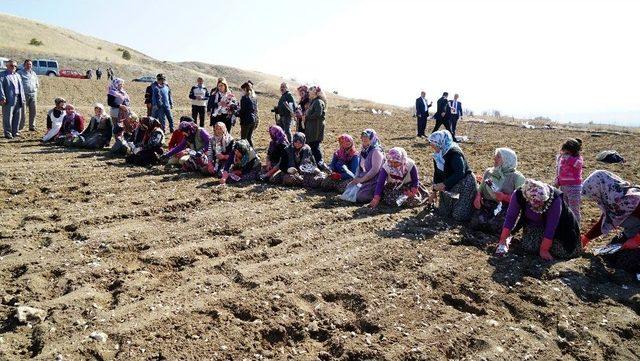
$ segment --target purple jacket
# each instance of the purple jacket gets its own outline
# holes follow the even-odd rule
[[[210,146],[210,136],[207,131],[203,128],[199,128],[193,136],[185,137],[183,141],[168,152],[165,156],[170,157],[186,149],[189,144],[192,144],[192,149],[205,155],[208,151]],[[199,149],[194,149],[197,143],[195,137],[199,136],[203,146]]]
[[[544,238],[553,239],[559,222],[562,209],[562,197],[557,197],[552,203],[546,213],[540,214],[532,211],[528,203],[525,207],[526,224],[544,228]],[[511,198],[504,223],[504,227],[511,231],[514,227],[521,211],[520,205],[516,198],[516,192],[514,192]]]

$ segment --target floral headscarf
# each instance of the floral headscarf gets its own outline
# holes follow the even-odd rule
[[[187,121],[182,121],[179,126],[179,130],[185,133],[187,137],[189,137],[195,134],[198,128],[198,127],[195,123]]]
[[[443,172],[445,164],[444,156],[449,150],[456,148],[460,149],[453,141],[451,133],[447,130],[442,130],[432,133],[429,137],[428,141],[440,149],[438,152],[434,152],[432,156],[436,162],[436,167]]]
[[[239,160],[236,159],[236,163],[241,167],[245,167],[248,163],[257,158],[257,156],[254,150],[250,145],[246,139],[240,139],[234,143],[234,150],[238,150],[241,154],[241,159]]]
[[[545,183],[531,179],[526,179],[524,184],[521,188],[524,197],[529,204],[532,211],[541,214],[545,213],[552,202],[551,193],[551,189],[549,185]]]
[[[618,176],[608,171],[600,170],[595,170],[583,183],[583,188],[582,192],[583,196],[590,198],[596,202],[603,213],[603,220],[601,229],[603,234],[607,234],[615,228],[621,225],[638,206],[640,203],[640,187],[632,185]]]
[[[344,163],[346,163],[352,159],[357,153],[354,143],[353,137],[348,134],[343,134],[338,137],[339,149],[333,154],[336,158]],[[346,143],[349,145],[344,149],[341,144]]]
[[[124,89],[117,89],[120,85],[124,84],[124,80],[120,78],[114,78],[108,88],[108,95],[114,96],[118,99],[117,103],[119,104],[128,105],[130,101],[129,95],[127,93]]]
[[[220,137],[216,135],[214,129],[213,135],[211,138],[211,149],[215,149],[217,152],[221,152],[225,150],[229,144],[233,141],[233,137],[229,134],[225,125],[223,122],[217,122],[215,125],[215,129],[221,129],[223,133]]]
[[[367,136],[370,140],[370,145],[365,148],[363,144],[360,154],[362,159],[365,159],[372,150],[377,149],[383,151],[381,143],[378,137],[376,132],[372,129],[365,129],[361,134],[361,136]]]
[[[401,147],[392,147],[387,153],[386,158],[387,162],[383,166],[386,171],[396,178],[403,178],[407,175],[408,169],[407,164],[409,159],[407,153],[405,149]],[[400,163],[400,166],[396,168],[390,165],[389,161],[392,161]]]
[[[271,154],[279,144],[283,144],[288,147],[289,143],[286,136],[286,134],[281,127],[276,125],[269,126],[269,133],[271,140],[268,150],[268,154]]]

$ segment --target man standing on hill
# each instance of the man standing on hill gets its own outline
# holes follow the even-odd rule
[[[291,93],[288,89],[288,86],[286,82],[282,82],[280,86],[280,90],[282,95],[278,103],[277,107],[279,118],[277,123],[284,131],[286,135],[289,142],[292,140],[291,127],[292,118],[296,107],[295,101]]]
[[[107,76],[109,81],[112,81],[114,79],[114,75],[113,71],[111,67],[108,67],[107,72]]]
[[[427,124],[428,113],[428,109],[432,104],[428,103],[426,99],[426,95],[425,91],[422,91],[420,97],[416,99],[416,103],[415,106],[416,110],[417,126],[417,137],[426,137],[425,132]]]
[[[191,88],[189,95],[192,105],[192,117],[195,123],[199,122],[198,121],[198,117],[200,117],[200,127],[204,127],[204,119],[206,110],[206,106],[209,98],[209,91],[203,85],[204,79],[198,76],[197,80],[197,84]]]
[[[0,74],[0,106],[2,106],[3,128],[5,138],[10,139],[20,135],[19,128],[22,107],[25,105],[24,89],[21,76],[16,72],[17,68],[17,62],[13,60],[6,61],[7,70]]]
[[[451,112],[449,103],[447,99],[448,95],[448,92],[444,92],[441,98],[437,102],[437,110],[434,116],[436,123],[432,133],[438,131],[441,125],[444,125],[445,129],[451,132],[449,120]]]
[[[458,101],[459,95],[455,93],[454,99],[450,101],[450,127],[452,135],[454,142],[457,142],[456,137],[457,122],[462,116],[462,107],[460,102]]]
[[[152,86],[152,99],[153,117],[159,120],[166,132],[166,119],[169,123],[169,129],[171,133],[174,131],[174,124],[171,112],[173,105],[170,87],[165,83],[166,79],[164,75],[161,73],[156,76],[157,81],[155,86]]]
[[[36,131],[35,123],[36,111],[37,93],[39,85],[38,75],[32,70],[32,61],[28,59],[23,62],[23,68],[18,73],[22,79],[23,87],[25,91],[24,95],[26,107],[22,107],[21,114],[21,119],[19,128],[20,132],[24,129],[26,121],[26,108],[28,108],[29,118],[29,131]]]

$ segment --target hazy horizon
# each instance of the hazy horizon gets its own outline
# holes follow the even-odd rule
[[[260,71],[319,85],[345,96],[401,106],[411,106],[421,90],[425,90],[429,100],[435,101],[443,92],[460,93],[462,104],[478,113],[494,109],[518,117],[546,116],[559,121],[603,123],[640,126],[639,72],[634,70],[640,59],[639,52],[633,45],[639,27],[635,19],[640,4],[629,1],[489,1],[480,3],[469,1],[450,2],[329,0],[315,5],[291,1],[193,2],[184,7],[165,0],[154,2],[151,8],[145,2],[60,0],[56,1],[10,0],[3,2],[3,12],[62,27],[133,48],[160,60],[177,61],[198,61]],[[102,14],[113,13],[112,9],[119,9],[116,16]]]

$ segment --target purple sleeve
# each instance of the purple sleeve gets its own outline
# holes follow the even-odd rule
[[[200,134],[201,138],[205,145],[204,146],[202,150],[203,153],[209,152],[208,151],[210,147],[210,141],[211,137],[210,136],[206,130],[202,129]]]
[[[164,155],[168,158],[171,157],[177,153],[183,151],[186,147],[187,143],[187,139],[185,138],[181,143],[176,146],[167,153]]]
[[[417,166],[414,165],[414,166],[410,172],[411,182],[411,188],[417,188],[419,183],[419,180]]]
[[[516,198],[516,192],[514,192],[511,197],[504,223],[503,227],[512,230],[514,227],[518,217],[521,211],[520,205]]]
[[[374,194],[374,196],[381,196],[385,185],[386,181],[388,175],[386,170],[383,168],[381,168],[378,177]]]
[[[546,220],[544,232],[544,237],[549,239],[553,239],[556,229],[559,223],[561,211],[562,211],[562,197],[557,197],[552,203],[550,208],[547,212],[546,216]]]

